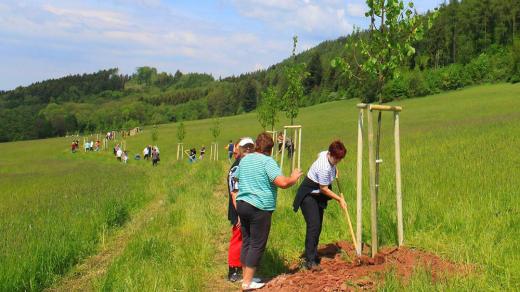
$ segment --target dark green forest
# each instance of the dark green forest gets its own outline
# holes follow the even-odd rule
[[[261,100],[261,94],[270,86],[275,87],[280,97],[288,87],[284,69],[295,61],[304,65],[309,74],[303,81],[305,97],[299,102],[302,107],[323,102],[348,98],[358,98],[368,102],[376,100],[371,82],[360,83],[349,79],[338,69],[330,65],[332,59],[339,56],[352,60],[363,61],[360,52],[346,50],[345,45],[366,37],[366,31],[356,31],[350,35],[325,42],[290,59],[290,47],[287,59],[264,70],[246,73],[217,80],[209,74],[176,72],[172,73],[160,72],[150,67],[140,67],[131,75],[121,75],[116,68],[90,74],[74,75],[35,83],[31,85],[0,93],[0,142],[61,136],[79,132],[83,133],[132,128],[137,126],[232,115],[254,111]],[[508,82],[520,82],[520,0],[450,0],[436,10],[420,16],[426,25],[427,19],[433,19],[432,25],[427,27],[421,40],[414,44],[415,52],[401,66],[400,74],[385,85],[384,94],[385,101],[423,96],[483,83]]]

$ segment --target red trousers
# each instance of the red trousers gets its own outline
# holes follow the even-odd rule
[[[230,239],[228,255],[228,265],[231,267],[242,267],[241,263],[240,258],[242,243],[242,237],[241,230],[239,227],[233,226],[232,229],[232,236]]]

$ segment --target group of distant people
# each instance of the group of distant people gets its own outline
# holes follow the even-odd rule
[[[197,161],[197,152],[196,148],[193,147],[188,150],[185,150],[185,153],[188,157],[188,161],[191,163],[193,163]],[[199,157],[198,158],[199,160],[203,160],[205,156],[206,148],[204,145],[202,145],[200,151]]]
[[[145,160],[152,160],[152,165],[157,167],[159,160],[160,162],[159,148],[156,146],[147,145],[143,151],[143,155]],[[117,160],[126,164],[128,162],[129,156],[128,151],[122,148],[118,142],[113,148],[113,153]],[[101,143],[98,139],[96,142],[92,141],[84,141],[84,151],[100,151]],[[73,140],[71,144],[71,150],[73,154],[78,151],[80,146],[79,140]],[[135,160],[140,160],[141,158],[139,154],[135,154]]]
[[[160,152],[158,147],[157,146],[147,145],[143,150],[143,158],[146,160],[152,160],[152,164],[153,166],[157,166],[159,161],[160,161]]]
[[[95,142],[91,140],[92,141],[87,141],[84,143],[84,147],[85,151],[99,151],[101,144],[102,143],[98,140]]]
[[[254,277],[256,271],[266,247],[271,227],[272,215],[276,208],[277,188],[286,189],[297,183],[303,172],[299,169],[294,169],[289,177],[284,176],[278,164],[271,156],[275,144],[271,136],[267,133],[260,133],[256,140],[246,137],[228,145],[229,159],[235,158],[227,177],[229,203],[228,218],[232,225],[231,236],[228,253],[229,280],[233,282],[242,280],[242,290],[253,290],[261,288],[265,285],[260,279]],[[347,208],[346,203],[342,196],[332,190],[332,181],[337,178],[337,165],[345,156],[347,151],[342,141],[336,140],[329,145],[328,150],[320,152],[301,183],[295,195],[293,206],[294,212],[301,210],[306,223],[305,247],[303,268],[311,270],[320,270],[320,260],[317,251],[323,220],[324,211],[329,200],[333,199],[339,203],[341,208]],[[278,137],[278,152],[282,146]],[[295,148],[290,149],[291,156]]]
[[[113,149],[113,153],[118,161],[122,162],[126,164],[128,160],[128,151],[121,148],[120,144],[116,144]]]
[[[114,140],[116,137],[116,132],[114,131],[111,131],[107,132],[107,133],[105,137],[108,140]]]
[[[101,144],[102,143],[98,140],[95,142],[91,140],[89,141],[85,141],[83,145],[85,153],[87,151],[99,151]],[[71,152],[74,153],[79,150],[79,140],[73,140],[71,144]]]

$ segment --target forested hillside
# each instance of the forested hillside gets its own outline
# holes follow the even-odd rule
[[[75,75],[41,82],[0,93],[0,142],[5,141],[42,138],[77,132],[90,132],[133,127],[140,125],[153,124],[231,115],[253,111],[261,101],[261,93],[272,85],[281,96],[288,87],[284,69],[294,61],[289,59],[263,70],[216,80],[210,74],[176,72],[172,74],[149,67],[140,67],[130,76],[119,74],[117,69],[104,70],[91,74]],[[386,85],[384,97],[386,101],[426,95],[476,84],[492,82],[520,82],[520,0],[452,0],[442,5],[436,11],[420,16],[427,28],[422,39],[415,44],[415,52],[402,66],[401,74]],[[357,31],[348,36],[325,42],[296,56],[296,62],[305,64],[308,75],[304,81],[305,97],[300,102],[301,107],[327,101],[345,98],[360,98],[366,101],[374,101],[373,84],[349,79],[329,64],[335,57],[342,56],[354,63],[363,61],[360,52],[349,48],[361,38],[367,38],[367,32]],[[426,25],[428,19],[432,20],[431,27]]]

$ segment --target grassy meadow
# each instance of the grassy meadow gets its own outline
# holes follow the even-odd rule
[[[261,131],[255,113],[221,119],[220,162],[200,161],[194,164],[176,161],[176,124],[160,125],[158,142],[161,152],[160,166],[153,169],[150,162],[132,160],[134,155],[152,141],[148,129],[138,136],[127,139],[130,158],[128,165],[118,164],[110,153],[69,153],[69,138],[62,138],[0,144],[0,235],[0,290],[39,290],[52,285],[82,259],[99,251],[115,230],[122,229],[142,207],[155,199],[164,200],[164,205],[148,219],[142,230],[128,242],[123,251],[92,284],[93,290],[116,291],[226,290],[233,287],[213,284],[223,280],[227,271],[226,247],[230,229],[227,219],[227,202],[225,174],[229,165],[225,158],[225,144],[242,136],[255,136]],[[404,108],[401,114],[401,151],[405,244],[436,253],[449,260],[474,266],[474,273],[464,277],[455,276],[444,282],[431,283],[428,271],[418,271],[409,283],[402,283],[390,274],[381,290],[520,290],[520,255],[518,245],[520,234],[519,170],[520,160],[520,85],[499,84],[481,86],[427,97],[396,102]],[[342,186],[354,220],[357,113],[356,100],[344,100],[301,109],[297,123],[302,125],[302,169],[306,171],[320,150],[324,150],[332,140],[338,138],[344,141],[348,150],[346,159],[339,165]],[[267,250],[260,271],[260,275],[273,276],[287,270],[288,263],[296,261],[303,250],[305,227],[302,213],[294,213],[291,208],[295,188],[280,191]],[[383,115],[382,158],[379,215],[381,245],[396,245],[394,156],[392,115]],[[321,243],[350,239],[338,204],[331,202],[325,214]],[[214,120],[186,122],[185,149],[205,145],[209,151]],[[370,241],[368,175],[364,178],[364,241]],[[288,124],[283,118],[279,125]]]

